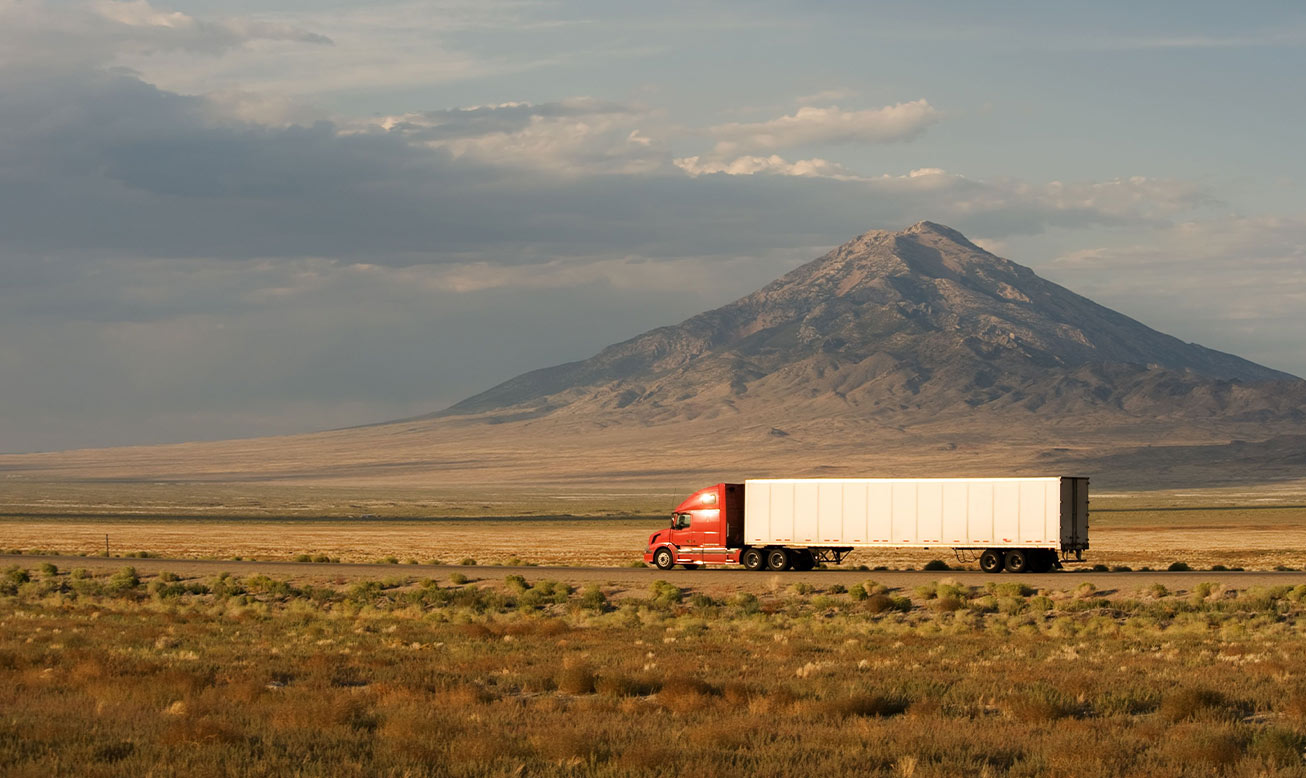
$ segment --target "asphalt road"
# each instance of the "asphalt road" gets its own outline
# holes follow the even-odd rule
[[[518,574],[530,581],[550,579],[576,583],[596,582],[629,588],[644,587],[661,578],[682,587],[706,591],[770,590],[776,578],[784,585],[801,581],[820,587],[838,583],[848,586],[870,579],[893,588],[907,588],[946,578],[972,586],[994,581],[1020,581],[1037,588],[1069,589],[1087,580],[1103,592],[1136,590],[1158,582],[1175,591],[1185,591],[1202,582],[1217,582],[1227,589],[1306,584],[1306,572],[1249,571],[1137,572],[1097,572],[1074,568],[1047,574],[987,574],[975,571],[866,571],[834,569],[803,572],[749,572],[740,568],[663,571],[651,568],[407,565],[180,559],[150,559],[58,556],[0,555],[0,566],[18,565],[34,569],[44,562],[54,563],[62,573],[78,567],[105,574],[130,565],[143,575],[167,571],[186,577],[210,577],[226,571],[242,577],[260,574],[296,582],[322,584],[400,577],[447,579],[452,573],[461,573],[473,581],[502,581],[506,575]]]

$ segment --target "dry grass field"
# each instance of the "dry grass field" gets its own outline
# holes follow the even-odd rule
[[[543,488],[489,491],[484,488],[409,490],[233,484],[42,483],[9,483],[0,494],[0,549],[98,555],[108,534],[111,555],[145,552],[168,557],[287,560],[306,554],[362,563],[386,559],[454,562],[471,557],[484,565],[517,562],[547,565],[619,566],[638,560],[645,540],[682,497],[701,484],[672,485],[654,489]],[[1089,563],[1158,568],[1180,560],[1196,567],[1306,568],[1306,481],[1256,487],[1093,494]],[[857,553],[852,564],[917,568],[938,551],[885,551]]]
[[[0,773],[15,776],[82,775],[645,775],[1120,776],[1301,776],[1306,741],[1306,585],[1230,592],[1208,584],[1180,594],[1155,585],[1143,591],[1097,592],[1090,586],[1036,592],[1014,579],[976,588],[942,581],[896,591],[870,581],[851,586],[793,585],[771,593],[710,596],[658,582],[646,589],[583,588],[518,577],[464,584],[460,576],[411,583],[399,578],[335,587],[302,587],[265,577],[184,579],[165,574],[147,578],[127,569],[99,577],[32,561],[0,572]]]

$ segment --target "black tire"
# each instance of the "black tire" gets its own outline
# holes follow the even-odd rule
[[[791,562],[791,555],[786,549],[780,548],[776,548],[766,551],[766,563],[767,569],[774,571],[784,571],[790,568]]]
[[[1055,552],[1047,549],[1040,549],[1032,551],[1029,566],[1029,571],[1033,573],[1047,573],[1051,571],[1054,566],[1056,561]]]
[[[654,554],[653,560],[656,567],[662,570],[669,570],[673,568],[675,564],[675,558],[673,553],[668,547],[660,547]]]
[[[987,549],[982,554],[979,561],[981,570],[987,573],[999,573],[1003,570],[1005,561],[1003,553],[999,550],[993,549]]]
[[[766,558],[760,549],[749,548],[744,550],[741,556],[740,560],[745,569],[752,571],[760,571],[766,568]]]
[[[816,563],[814,554],[809,550],[794,551],[792,566],[794,570],[801,571],[809,571],[815,569]]]
[[[1005,553],[1004,566],[1007,572],[1016,573],[1024,573],[1029,571],[1031,562],[1030,557],[1030,552],[1023,549],[1010,549]]]

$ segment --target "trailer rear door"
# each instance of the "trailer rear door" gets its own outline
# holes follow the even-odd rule
[[[1063,550],[1081,550],[1089,548],[1088,537],[1089,479],[1085,477],[1062,477],[1061,482],[1061,546]]]

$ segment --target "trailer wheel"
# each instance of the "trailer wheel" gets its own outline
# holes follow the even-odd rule
[[[1006,552],[1004,566],[1007,571],[1013,573],[1024,573],[1030,571],[1030,556],[1028,551],[1021,549],[1011,549]]]
[[[1000,551],[993,549],[987,549],[982,554],[979,561],[981,570],[987,573],[999,573],[1003,570],[1004,564],[1004,556]]]
[[[791,562],[790,555],[786,549],[780,548],[776,548],[768,551],[766,555],[766,560],[767,568],[774,571],[784,571],[789,569]]]
[[[656,567],[662,570],[669,570],[673,568],[675,563],[673,554],[669,548],[661,547],[654,555],[653,560]]]
[[[1035,573],[1047,573],[1051,571],[1056,562],[1055,552],[1047,549],[1038,549],[1030,553],[1029,571]]]
[[[764,569],[766,565],[766,559],[761,550],[750,548],[744,551],[741,556],[741,562],[745,569],[752,571],[759,571]]]
[[[793,569],[799,571],[809,571],[814,569],[816,565],[816,560],[814,554],[809,550],[802,550],[794,553],[792,564]]]

